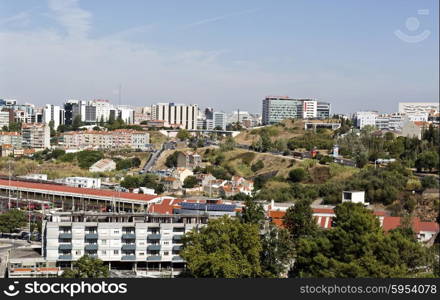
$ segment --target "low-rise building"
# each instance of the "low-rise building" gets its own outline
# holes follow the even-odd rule
[[[192,171],[186,168],[178,167],[173,171],[172,176],[176,178],[180,181],[181,184],[183,184],[184,180],[189,176],[193,176],[194,174]]]
[[[100,178],[82,177],[66,177],[64,178],[56,179],[55,182],[61,183],[69,186],[85,188],[93,188],[97,189],[101,188],[101,180]]]
[[[129,148],[145,150],[149,149],[149,135],[147,132],[124,129],[109,131],[93,131],[95,130],[86,131],[68,132],[63,135],[64,143],[65,148],[77,148],[81,149],[90,148],[102,149],[125,148]]]
[[[202,161],[201,156],[198,154],[194,152],[188,151],[184,151],[186,152],[178,152],[177,161],[177,167],[179,168],[183,168],[192,169],[201,165]]]
[[[113,160],[109,159],[101,159],[92,165],[89,169],[90,172],[106,172],[111,171],[116,169],[116,164]]]

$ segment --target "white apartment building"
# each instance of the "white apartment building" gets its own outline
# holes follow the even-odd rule
[[[176,124],[180,124],[186,129],[193,130],[197,129],[197,124],[198,116],[199,112],[198,105],[194,104],[187,105],[183,104],[173,103],[159,103],[151,106],[151,120],[159,120],[168,122],[171,125]]]
[[[8,132],[0,131],[0,146],[3,145],[12,145],[13,148],[21,148],[22,146],[23,141],[22,136],[19,132]]]
[[[64,124],[65,117],[64,114],[64,109],[59,106],[55,105],[47,104],[43,109],[43,123],[44,123],[48,125],[52,120],[54,124],[54,129],[57,130],[59,126],[59,125]]]
[[[376,111],[360,111],[362,112],[357,112],[354,114],[354,118],[356,122],[356,127],[358,127],[360,129],[368,125],[372,126],[376,126],[376,117],[378,116],[378,112]]]
[[[221,128],[222,130],[226,130],[226,114],[223,112],[214,112],[213,115],[213,128]]]
[[[9,126],[10,116],[10,112],[8,111],[0,111],[0,130],[4,127],[6,126],[7,127]]]
[[[67,132],[63,134],[65,148],[83,149],[86,148],[109,149],[114,148],[129,148],[145,150],[149,148],[149,135],[147,132],[123,129],[110,131],[92,131],[94,130],[87,131]]]
[[[101,179],[99,178],[85,177],[67,177],[63,178],[57,179],[54,181],[60,183],[70,186],[84,188],[91,188],[100,189],[101,187]]]
[[[22,124],[22,132],[23,146],[29,148],[44,149],[50,147],[50,128],[45,124],[30,123],[32,124]]]
[[[428,114],[433,111],[439,111],[439,103],[437,102],[399,102],[398,107],[398,112],[401,113],[407,114],[408,116],[413,115],[424,114]]]
[[[131,267],[140,275],[158,277],[165,271],[170,272],[171,276],[177,275],[183,270],[185,262],[179,255],[182,245],[182,238],[184,234],[192,230],[196,230],[208,223],[208,216],[201,214],[175,214],[167,215],[143,213],[126,213],[122,214],[85,212],[59,212],[47,216],[43,222],[42,255],[48,262],[54,262],[59,266],[68,267],[71,263],[85,255],[96,257],[104,261],[111,268],[113,263],[124,264]]]

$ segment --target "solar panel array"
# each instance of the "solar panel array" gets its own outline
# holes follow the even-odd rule
[[[195,203],[183,202],[179,205],[181,205],[182,209],[195,210],[219,211],[225,211],[230,212],[234,211],[236,207],[235,205],[219,204],[215,204]]]

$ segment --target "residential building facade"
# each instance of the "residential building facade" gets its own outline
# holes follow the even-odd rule
[[[193,130],[197,129],[197,121],[199,112],[198,105],[192,104],[188,105],[175,103],[159,103],[151,106],[151,118],[154,120],[162,120],[167,122],[172,125],[173,124],[179,124],[183,125],[185,129]]]

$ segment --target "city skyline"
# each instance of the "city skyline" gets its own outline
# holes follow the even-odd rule
[[[67,1],[1,1],[0,42],[6,46],[1,53],[0,86],[1,96],[42,106],[48,103],[61,105],[68,98],[90,99],[103,98],[119,104],[119,86],[122,85],[121,105],[148,106],[158,102],[198,103],[200,107],[214,107],[221,111],[246,110],[252,112],[261,112],[261,100],[270,95],[286,95],[293,98],[310,98],[332,103],[332,112],[349,113],[361,110],[377,109],[382,112],[393,112],[400,102],[438,102],[438,5],[436,1],[370,3],[356,3],[346,1],[330,4],[323,2],[317,5],[301,1],[292,2],[280,1],[276,6],[264,1],[225,2],[214,4],[205,4],[194,1],[183,4],[173,1],[162,4],[151,4],[135,1],[126,6],[115,1],[106,1],[105,7],[93,2],[71,0]],[[426,29],[430,32],[429,37],[418,43],[408,43],[396,37],[393,32],[399,28],[409,34],[405,22],[409,17],[416,17],[420,24],[414,35]],[[417,15],[420,9],[427,9],[428,15]],[[118,11],[120,18],[114,18],[112,11]]]

